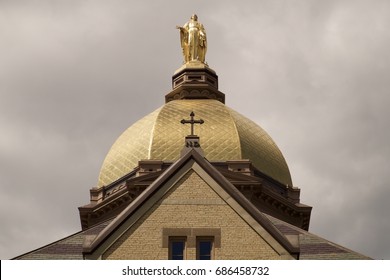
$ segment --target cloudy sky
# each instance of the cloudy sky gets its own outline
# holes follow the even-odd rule
[[[390,259],[390,167],[390,109],[390,0],[319,1],[301,0],[206,1],[44,0],[0,0],[0,259],[12,258],[80,230],[77,207],[89,203],[89,188],[96,186],[100,167],[111,145],[126,128],[164,103],[164,95],[170,91],[172,74],[182,63],[177,25],[183,25],[193,13],[197,13],[208,34],[208,64],[218,73],[220,89],[226,94],[226,105],[256,121],[270,134],[284,154],[290,168],[294,184],[301,188],[302,202],[313,207],[310,231],[337,243],[377,259]]]

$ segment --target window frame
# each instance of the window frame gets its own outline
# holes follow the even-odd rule
[[[197,236],[196,239],[196,260],[201,260],[200,257],[201,257],[200,253],[200,243],[203,242],[210,242],[211,247],[210,252],[210,260],[213,260],[214,258],[215,239],[214,237],[215,236]]]
[[[187,259],[186,255],[187,249],[187,237],[185,236],[170,236],[168,242],[168,259],[170,260],[174,260],[173,257],[173,247],[174,242],[183,242],[183,256],[182,260],[186,260]]]

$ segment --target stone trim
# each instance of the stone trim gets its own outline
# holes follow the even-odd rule
[[[169,237],[187,237],[187,248],[196,248],[196,243],[197,237],[214,237],[214,245],[216,249],[221,247],[221,228],[163,228],[162,233],[162,248],[168,248],[169,244]]]

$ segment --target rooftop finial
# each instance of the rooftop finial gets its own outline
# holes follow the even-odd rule
[[[183,27],[177,26],[180,31],[180,36],[181,46],[183,50],[184,63],[188,63],[194,61],[198,61],[205,64],[205,57],[207,49],[207,43],[206,32],[202,24],[198,22],[198,18],[196,14],[193,14],[190,19],[187,23],[185,23]]]

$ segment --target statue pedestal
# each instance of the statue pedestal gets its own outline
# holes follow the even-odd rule
[[[172,86],[173,90],[165,96],[166,103],[174,100],[183,99],[215,99],[225,104],[225,94],[218,90],[218,77],[215,71],[207,66],[208,65],[198,61],[192,61],[183,65],[178,69],[177,69],[172,77]]]
[[[181,72],[182,71],[188,69],[206,69],[215,75],[216,75],[216,72],[212,69],[208,67],[207,63],[203,63],[199,61],[195,60],[184,64],[178,69],[174,72],[174,76]]]

